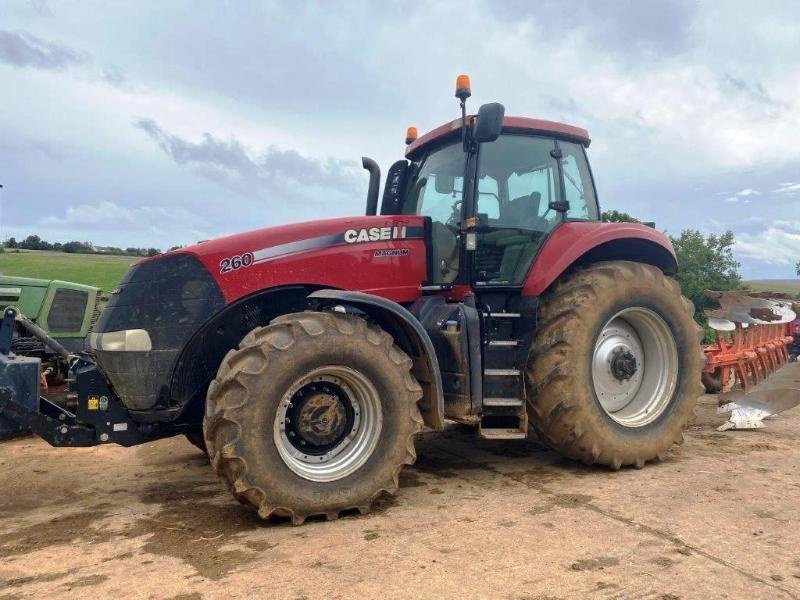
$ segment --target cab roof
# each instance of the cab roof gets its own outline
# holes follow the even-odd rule
[[[535,133],[548,135],[580,143],[588,147],[591,141],[588,131],[582,128],[562,123],[545,120],[514,116],[504,116],[503,121],[503,132]],[[422,148],[435,141],[439,141],[460,130],[463,121],[459,118],[442,125],[428,132],[415,140],[407,146],[405,154],[410,158]],[[467,117],[470,124],[474,123],[477,115],[471,115]]]

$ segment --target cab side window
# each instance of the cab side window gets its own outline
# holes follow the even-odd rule
[[[596,199],[587,160],[582,146],[568,142],[558,142],[562,152],[561,164],[564,180],[565,199],[569,202],[570,208],[565,216],[570,219],[595,220],[599,219]]]

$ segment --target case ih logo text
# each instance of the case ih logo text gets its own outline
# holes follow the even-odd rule
[[[396,239],[402,239],[406,238],[406,226],[398,227],[377,227],[366,229],[362,229],[358,230],[352,229],[347,230],[344,234],[344,241],[348,243],[357,243],[381,241]]]

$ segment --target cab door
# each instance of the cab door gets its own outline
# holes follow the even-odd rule
[[[581,219],[594,220],[598,218],[592,182],[583,150],[579,145],[544,137],[506,134],[491,142],[482,144],[479,150],[475,207],[477,242],[472,264],[472,284],[477,287],[522,285],[540,248],[550,233],[566,220]]]

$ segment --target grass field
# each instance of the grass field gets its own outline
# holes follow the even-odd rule
[[[98,287],[106,291],[113,291],[132,263],[139,259],[135,257],[80,254],[69,254],[60,252],[34,251],[23,250],[19,252],[7,250],[0,254],[0,274],[5,275],[50,279],[56,279]]]
[[[800,294],[800,278],[794,279],[754,280],[744,281],[742,285],[756,291],[771,291],[792,294]]]

